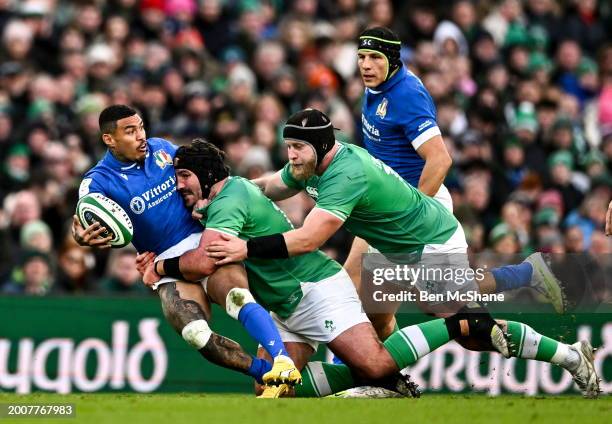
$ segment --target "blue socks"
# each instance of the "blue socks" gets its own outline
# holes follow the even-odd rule
[[[265,309],[260,305],[256,303],[246,303],[240,310],[238,317],[239,322],[240,322],[252,338],[256,340],[270,355],[273,358],[279,355],[289,356],[286,350],[279,333],[271,317]]]
[[[263,384],[262,378],[265,373],[271,370],[272,366],[269,362],[263,359],[254,357],[252,363],[247,372],[250,376],[254,378],[259,384]]]
[[[496,280],[496,292],[498,293],[523,287],[529,286],[532,278],[533,270],[531,263],[527,262],[523,262],[516,265],[508,265],[492,269],[491,272]]]

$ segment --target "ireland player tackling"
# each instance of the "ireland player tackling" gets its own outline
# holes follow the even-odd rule
[[[219,259],[218,265],[236,261],[260,259],[284,259],[316,251],[342,224],[350,231],[387,256],[394,254],[424,255],[424,260],[438,260],[440,254],[465,254],[467,246],[461,226],[451,213],[438,202],[421,193],[407,183],[392,170],[360,148],[335,141],[331,121],[322,113],[315,110],[305,110],[290,116],[283,134],[288,150],[289,162],[281,172],[257,181],[271,199],[288,198],[303,189],[317,201],[316,206],[306,218],[302,228],[245,240],[225,235],[208,246],[209,255]],[[579,342],[570,346],[542,336],[524,324],[510,321],[499,321],[499,326],[481,305],[459,304],[454,311],[458,328],[448,334],[467,347],[477,346],[479,350],[496,350],[505,355],[546,361],[560,365],[570,371],[586,397],[595,397],[599,391],[598,381],[593,365],[593,350],[588,342]],[[469,268],[466,258],[458,263],[441,262],[440,266]],[[456,290],[473,289],[477,284],[472,280],[466,284],[449,286]],[[415,286],[420,290],[429,290],[425,282],[417,281]],[[503,333],[507,333],[511,346],[507,344]],[[441,284],[427,280],[427,284]],[[395,337],[395,332],[385,343]]]

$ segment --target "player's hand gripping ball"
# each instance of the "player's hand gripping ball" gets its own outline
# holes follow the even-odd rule
[[[131,242],[133,235],[133,226],[131,221],[125,210],[114,201],[106,197],[99,193],[91,193],[82,197],[77,204],[76,214],[84,229],[98,221],[101,226],[106,228],[106,231],[99,236],[102,237],[112,237],[109,242],[111,246],[116,248],[126,246]]]

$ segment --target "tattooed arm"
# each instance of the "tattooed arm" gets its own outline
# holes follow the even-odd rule
[[[195,300],[185,298],[186,296],[181,297],[181,293],[178,291],[176,282],[171,282],[160,286],[158,290],[162,305],[163,312],[167,320],[180,335],[182,330],[188,323],[197,320],[207,320],[207,317],[201,305]],[[252,362],[251,356],[243,350],[239,344],[232,340],[217,334],[213,333],[205,346],[199,350],[203,357],[215,364],[234,370],[246,373]],[[202,288],[189,284],[193,288],[201,289]]]

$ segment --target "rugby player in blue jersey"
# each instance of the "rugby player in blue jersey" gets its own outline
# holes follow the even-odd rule
[[[143,270],[153,254],[158,260],[176,257],[199,245],[202,232],[200,224],[192,218],[177,190],[173,159],[178,147],[161,138],[146,138],[143,122],[136,110],[124,105],[112,105],[101,112],[99,122],[102,138],[108,149],[102,160],[86,173],[79,189],[80,198],[89,193],[99,193],[116,201],[129,215],[134,227],[133,244],[139,252],[152,252],[138,257],[139,270]],[[249,334],[262,345],[274,360],[275,380],[287,376],[285,383],[292,385],[301,380],[301,376],[288,356],[278,331],[268,313],[250,295],[245,272],[241,264],[217,269],[206,282],[207,294],[202,285],[189,282],[185,279],[164,277],[155,286],[160,298],[164,315],[176,331],[205,358],[216,364],[245,373],[264,383],[271,379],[270,362],[250,356],[235,342],[212,332],[207,324],[210,314],[209,298],[223,307],[240,321]],[[109,248],[109,238],[101,237],[106,230],[97,223],[84,229],[75,215],[71,233],[79,244],[99,248]],[[178,262],[167,260],[164,266],[178,268]],[[245,300],[238,305],[233,302],[237,298]],[[169,268],[167,274],[175,274]]]
[[[360,33],[358,44],[358,66],[365,88],[361,115],[363,142],[364,146],[371,155],[387,164],[411,185],[442,203],[449,211],[453,210],[452,199],[443,182],[452,162],[436,122],[436,109],[432,99],[421,80],[403,65],[400,59],[401,41],[389,28],[375,27]],[[530,287],[544,294],[551,302],[557,312],[562,313],[565,307],[562,289],[540,253],[535,253],[520,264],[500,267],[492,270],[480,284],[481,291],[488,293],[505,291],[523,287]],[[364,240],[356,237],[344,266],[359,290],[361,289],[361,261],[363,253],[376,253]],[[396,326],[394,314],[390,313],[369,314],[379,336],[383,340],[391,334]]]

